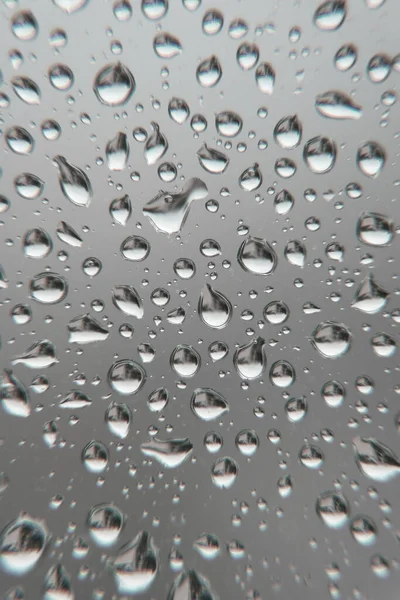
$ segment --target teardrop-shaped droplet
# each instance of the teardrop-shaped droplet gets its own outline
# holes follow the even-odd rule
[[[314,24],[320,29],[326,31],[333,31],[338,29],[342,24],[346,16],[346,4],[345,0],[326,0],[317,8],[314,14]]]
[[[186,121],[189,116],[190,112],[189,107],[185,100],[180,98],[174,97],[170,101],[168,107],[168,111],[169,115],[173,121],[180,125]]]
[[[260,171],[258,163],[254,163],[254,164],[243,171],[238,180],[239,185],[244,191],[252,192],[260,188],[263,180],[261,171]]]
[[[276,142],[281,148],[290,150],[296,148],[300,143],[302,135],[302,125],[296,114],[292,116],[288,116],[282,119],[275,125],[274,132],[274,137]]]
[[[111,367],[108,374],[108,380],[111,387],[117,392],[123,395],[132,395],[138,392],[146,380],[146,373],[143,368],[137,363],[129,359],[123,359],[114,363]]]
[[[231,487],[234,483],[237,477],[238,471],[238,467],[236,463],[232,458],[228,457],[223,457],[214,462],[212,467],[211,474],[214,485],[218,488],[223,489],[227,489]]]
[[[29,258],[40,259],[46,257],[51,251],[53,246],[52,241],[48,233],[44,229],[38,228],[27,231],[24,236],[23,245],[24,255]]]
[[[234,137],[239,134],[242,129],[243,123],[242,118],[236,113],[232,111],[224,111],[217,114],[215,120],[216,127],[218,134],[227,137]]]
[[[141,319],[144,313],[142,301],[135,289],[131,286],[125,285],[117,285],[119,286],[114,286],[112,299],[115,306],[125,314],[131,316]]]
[[[370,314],[374,314],[382,310],[385,306],[387,302],[389,294],[386,290],[376,283],[374,277],[370,273],[360,285],[356,292],[352,306],[365,313]]]
[[[40,104],[41,98],[41,92],[39,87],[36,82],[29,78],[24,76],[16,76],[11,79],[11,84],[16,95],[24,102],[29,105],[36,105]]]
[[[140,236],[133,235],[128,237],[122,242],[120,250],[122,255],[128,260],[136,262],[145,260],[150,252],[150,245],[147,240]]]
[[[148,398],[147,405],[151,412],[161,412],[166,406],[168,402],[169,398],[169,394],[167,388],[159,388],[150,393]]]
[[[56,273],[46,272],[34,276],[30,283],[30,293],[32,298],[43,304],[55,304],[62,301],[66,296],[68,292],[68,284],[66,279]]]
[[[339,71],[347,71],[353,67],[357,60],[358,52],[356,46],[352,44],[343,44],[336,53],[334,59],[334,63],[336,67]]]
[[[82,454],[82,461],[89,472],[97,474],[103,472],[106,468],[108,464],[109,457],[107,447],[101,441],[93,440],[84,447]]]
[[[362,213],[357,222],[356,231],[358,239],[362,242],[367,245],[378,247],[385,246],[391,243],[394,233],[394,225],[392,219],[382,214],[373,212],[365,212],[367,213]]]
[[[123,171],[126,167],[129,156],[129,146],[128,139],[126,133],[118,132],[115,137],[108,142],[105,150],[108,168],[112,171]]]
[[[74,204],[79,206],[88,207],[92,196],[92,189],[90,181],[84,171],[69,162],[62,156],[59,155],[53,158],[59,169],[59,183],[64,196]]]
[[[243,42],[238,48],[236,56],[237,61],[240,67],[245,71],[251,70],[255,66],[259,59],[259,49],[257,45],[253,43]]]
[[[153,539],[147,531],[140,531],[132,541],[121,548],[113,563],[114,576],[117,589],[120,595],[134,595],[143,593],[149,589],[153,583],[157,575],[158,569],[158,550],[154,544]]]
[[[218,150],[209,147],[204,143],[202,147],[198,150],[197,155],[199,161],[204,170],[212,174],[222,174],[226,169],[229,163],[229,158],[224,154]]]
[[[123,226],[125,226],[132,213],[132,208],[130,199],[128,195],[122,196],[124,197],[114,199],[110,204],[109,209],[110,214],[114,222]]]
[[[265,342],[263,338],[258,337],[241,346],[239,346],[234,355],[233,363],[239,374],[242,379],[250,379],[248,380],[259,378],[263,373],[266,366],[266,360],[264,348],[265,348]]]
[[[56,447],[57,440],[58,436],[58,431],[55,421],[49,421],[44,424],[43,429],[43,440],[45,444],[46,444],[48,448],[52,448]]]
[[[275,210],[278,215],[285,215],[293,208],[294,204],[294,198],[288,190],[283,189],[275,196],[274,203]]]
[[[210,327],[218,329],[225,327],[228,323],[231,317],[232,311],[232,306],[229,300],[222,293],[215,290],[208,284],[205,284],[201,293],[198,306],[198,314],[203,322]]]
[[[210,421],[221,417],[226,412],[229,410],[229,405],[226,399],[218,392],[210,388],[197,388],[193,393],[191,399],[191,408],[195,415],[204,421]]]
[[[135,90],[136,85],[135,80],[131,72],[126,66],[119,62],[109,64],[102,68],[97,74],[94,81],[93,88],[96,96],[101,103],[110,106],[120,106],[125,104],[129,99]]]
[[[45,579],[43,600],[74,600],[74,595],[72,588],[71,578],[69,574],[62,564],[56,564],[48,570]]]
[[[176,233],[180,231],[188,216],[191,204],[194,200],[203,199],[208,195],[208,187],[199,179],[195,178],[189,180],[181,192],[173,194],[161,191],[144,206],[143,210],[143,214],[148,217],[155,229],[163,233],[168,234]]]
[[[385,358],[393,356],[397,350],[397,345],[395,339],[391,336],[382,332],[377,334],[371,338],[371,345],[373,350],[376,355]]]
[[[25,513],[7,525],[0,535],[0,566],[3,571],[12,575],[20,577],[34,569],[43,553],[49,536],[48,531],[43,521],[33,518],[26,514]]]
[[[13,365],[20,364],[33,369],[41,369],[50,367],[58,362],[55,345],[50,340],[43,340],[33,344],[24,352],[15,357],[12,362]]]
[[[76,317],[69,321],[67,327],[69,334],[69,343],[85,344],[94,343],[98,343],[104,341],[108,338],[110,332],[93,318],[90,314],[85,314]]]
[[[89,513],[87,520],[90,536],[99,547],[111,547],[118,539],[122,530],[124,522],[124,518],[122,513],[119,508],[112,504],[100,504],[93,507]]]
[[[141,444],[140,448],[143,454],[148,457],[153,458],[163,466],[167,468],[174,468],[180,466],[191,454],[193,446],[189,438],[161,440],[155,437],[146,442]]]
[[[18,378],[13,373],[11,370],[5,369],[0,378],[0,401],[5,412],[11,415],[24,418],[28,417],[31,413],[31,408],[29,400],[29,392]]]
[[[368,63],[366,71],[370,80],[374,83],[381,83],[385,81],[388,77],[391,71],[393,62],[390,56],[386,54],[381,53],[373,56]]]
[[[294,266],[304,267],[306,258],[306,248],[302,242],[298,240],[290,240],[286,245],[284,251],[284,255],[288,262]]]
[[[14,13],[11,20],[11,29],[16,38],[17,38],[21,41],[28,41],[32,40],[37,36],[39,27],[36,18],[30,10],[21,10],[21,11]]]
[[[217,600],[216,596],[212,593],[208,580],[206,579],[195,570],[183,571],[178,575],[168,593],[167,600]]]
[[[343,494],[331,491],[328,491],[321,494],[318,498],[316,504],[316,511],[318,515],[324,523],[327,526],[332,529],[337,529],[342,527],[347,523],[350,512],[350,508],[347,500]]]
[[[385,165],[386,159],[386,153],[382,146],[377,143],[372,141],[364,144],[358,149],[356,158],[357,164],[361,171],[370,178],[374,178],[378,176]]]
[[[352,339],[352,335],[347,326],[341,323],[330,321],[322,321],[317,327],[312,334],[310,340],[313,345],[323,357],[334,359],[343,356],[350,348]]]
[[[21,127],[17,126],[13,126],[8,129],[5,133],[5,138],[8,146],[15,154],[22,155],[30,155],[34,148],[34,140],[30,133],[25,129]]]
[[[89,407],[92,403],[92,401],[86,394],[79,390],[71,390],[61,399],[59,403],[59,407],[63,409],[74,410],[78,410]]]
[[[240,265],[247,272],[258,275],[268,275],[274,272],[277,265],[277,257],[275,252],[268,242],[260,238],[250,236],[242,243],[239,249],[237,258]]]
[[[121,439],[125,439],[129,432],[132,419],[132,413],[129,407],[123,403],[112,402],[107,409],[105,419],[109,430],[112,434]]]
[[[329,91],[322,94],[317,95],[315,105],[318,112],[325,117],[340,120],[356,120],[362,117],[362,108],[358,105],[348,96],[342,92],[336,91]]]
[[[175,57],[182,53],[182,45],[177,37],[165,32],[161,32],[154,37],[153,43],[153,47],[155,52],[158,57],[166,59],[170,59]]]
[[[274,90],[276,76],[275,71],[271,64],[264,62],[259,65],[256,70],[255,75],[256,82],[259,90],[263,93],[271,96]]]
[[[337,154],[335,142],[330,138],[319,136],[311,139],[305,144],[303,152],[303,157],[306,164],[313,173],[320,174],[329,172],[333,167],[336,161],[336,154]]]
[[[202,86],[207,88],[214,87],[220,80],[222,76],[222,69],[221,65],[217,56],[213,55],[209,57],[202,61],[198,66],[196,72],[196,76],[198,83]]]
[[[187,378],[194,376],[199,369],[201,364],[200,354],[191,346],[181,344],[177,346],[173,351],[170,358],[170,364],[173,369],[180,377]]]
[[[16,191],[20,197],[25,199],[32,200],[38,198],[41,194],[44,187],[44,183],[35,174],[27,173],[23,173],[14,178],[14,184]]]
[[[64,221],[60,221],[57,227],[56,232],[59,239],[72,247],[82,247],[83,241],[74,229]]]
[[[147,140],[145,145],[144,152],[144,156],[146,161],[148,165],[154,165],[158,160],[162,158],[168,149],[168,142],[166,136],[160,132],[159,124],[152,122],[151,124],[153,129],[152,133]]]
[[[353,447],[356,463],[361,472],[367,477],[375,481],[382,482],[387,482],[400,474],[400,463],[396,455],[389,447],[372,437],[367,438],[357,437],[353,439]]]
[[[67,14],[71,14],[83,8],[88,4],[89,0],[53,0],[54,4]]]
[[[168,0],[142,0],[141,7],[144,14],[148,19],[153,20],[157,20],[162,18],[166,13],[168,9]]]

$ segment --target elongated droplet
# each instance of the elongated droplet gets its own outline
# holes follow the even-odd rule
[[[16,76],[11,79],[11,84],[16,95],[24,102],[29,105],[36,105],[40,104],[41,100],[41,92],[39,86],[31,79],[27,77],[20,76]]]
[[[274,272],[277,265],[277,257],[275,252],[268,242],[260,238],[250,236],[242,243],[239,249],[237,258],[240,265],[247,272],[258,275],[268,275]]]
[[[2,374],[0,380],[0,401],[5,412],[11,415],[24,418],[28,417],[31,412],[31,408],[29,400],[29,392],[18,378],[13,374],[12,370],[5,369]]]
[[[290,264],[300,267],[304,267],[306,258],[306,248],[302,242],[298,240],[292,240],[287,243],[285,247],[284,252],[285,257]]]
[[[69,342],[72,343],[84,344],[100,342],[106,340],[108,337],[110,332],[99,323],[89,314],[84,314],[86,315],[77,316],[69,322],[67,327],[69,332]]]
[[[59,404],[60,408],[74,410],[86,408],[92,404],[92,400],[84,393],[79,390],[71,390],[60,400]]]
[[[123,403],[112,402],[109,406],[106,412],[105,419],[109,430],[112,434],[121,439],[125,439],[129,432],[132,419],[132,413],[129,407]]]
[[[59,239],[72,247],[81,247],[83,243],[82,239],[73,228],[64,221],[60,221],[57,227],[56,232]]]
[[[374,278],[371,274],[366,277],[357,290],[355,296],[352,306],[365,313],[370,314],[374,314],[385,308],[389,294],[386,290],[376,283]]]
[[[205,284],[201,293],[198,305],[198,314],[203,322],[210,327],[218,329],[225,327],[228,323],[231,317],[232,311],[232,306],[229,300],[222,293],[215,290],[208,284]]]
[[[146,161],[148,165],[153,165],[164,156],[168,148],[168,143],[167,139],[160,131],[159,125],[155,122],[152,122],[153,133],[149,137],[146,142],[144,150],[144,156]]]
[[[123,196],[123,197],[115,199],[110,203],[109,211],[112,218],[114,222],[120,225],[125,226],[130,217],[132,212],[132,208],[130,199],[128,195]]]
[[[129,146],[128,139],[126,133],[118,132],[115,137],[108,142],[105,150],[108,167],[111,171],[123,171],[126,167],[129,156]]]
[[[163,32],[156,35],[153,41],[153,47],[155,52],[158,57],[166,59],[170,59],[175,57],[182,53],[182,47],[180,42],[178,38],[168,33]]]
[[[90,536],[99,547],[111,547],[118,539],[122,530],[124,522],[124,518],[122,513],[119,508],[111,504],[100,504],[93,507],[89,513],[87,520]]]
[[[386,161],[386,155],[384,149],[376,142],[372,141],[364,144],[358,149],[356,158],[357,164],[361,172],[371,178],[377,178],[384,166]]]
[[[296,148],[300,143],[302,135],[302,125],[297,115],[284,117],[277,123],[274,129],[274,137],[276,142],[281,148],[290,150]]]
[[[261,171],[260,171],[258,163],[254,163],[254,164],[243,171],[238,180],[239,185],[244,191],[252,192],[260,188],[263,180]]]
[[[268,63],[264,62],[259,65],[256,70],[255,75],[256,82],[258,87],[261,92],[268,95],[272,95],[274,89],[276,76],[275,71],[272,66]]]
[[[26,352],[22,353],[15,358],[12,362],[13,365],[19,364],[23,364],[23,365],[33,369],[41,369],[50,367],[59,362],[56,356],[56,349],[54,344],[48,340],[43,340],[34,344],[27,349]]]
[[[208,580],[206,579],[195,570],[188,570],[190,571],[185,571],[178,575],[168,593],[167,600],[217,600],[216,596],[212,593]]]
[[[74,594],[72,590],[72,586],[71,579],[69,574],[62,564],[57,564],[50,568],[45,577],[43,600],[66,600],[74,600]]]
[[[222,68],[218,58],[214,54],[201,62],[198,66],[196,72],[196,76],[198,83],[202,86],[207,88],[215,86],[220,80],[222,76]]]
[[[82,452],[82,461],[89,472],[97,474],[103,472],[106,468],[108,464],[109,457],[107,447],[100,441],[92,440],[85,446]]]
[[[148,442],[142,443],[140,447],[143,454],[154,459],[166,468],[174,468],[180,466],[191,454],[193,447],[193,445],[189,439],[190,438],[178,439],[161,440],[157,438],[151,438]]]
[[[130,70],[119,62],[106,65],[96,75],[93,86],[94,93],[100,102],[108,106],[120,106],[125,104],[129,99],[135,90],[136,85],[135,80]]]
[[[352,335],[345,324],[331,321],[322,321],[317,327],[312,334],[310,340],[313,345],[323,357],[334,359],[343,356],[350,348],[352,339]]]
[[[31,297],[42,304],[54,304],[62,301],[66,296],[68,292],[68,283],[64,278],[56,273],[46,272],[36,275],[30,282],[30,289]]]
[[[89,206],[92,195],[92,189],[91,184],[86,174],[81,169],[70,163],[62,156],[58,155],[53,159],[56,163],[59,169],[59,182],[63,193],[66,198],[76,205],[85,207]]]
[[[398,458],[390,448],[374,438],[369,438],[355,437],[353,440],[353,446],[356,464],[362,473],[367,477],[375,481],[382,482],[387,482],[400,474],[400,464]]]
[[[314,24],[320,29],[326,31],[333,31],[338,29],[342,24],[346,16],[346,5],[345,0],[327,0],[318,6],[314,14]]]
[[[116,586],[119,594],[124,595],[134,595],[143,593],[149,589],[153,583],[157,575],[158,569],[158,550],[154,544],[153,539],[147,531],[140,531],[132,541],[121,548],[113,563],[113,568]]]
[[[226,399],[218,392],[210,388],[197,388],[193,393],[191,399],[191,408],[195,415],[204,421],[210,421],[221,417],[226,412],[229,410],[229,405]]]
[[[329,172],[333,167],[336,161],[336,157],[337,151],[335,142],[330,138],[319,136],[311,139],[305,144],[303,152],[303,157],[306,164],[313,173],[320,174]]]
[[[266,360],[264,348],[265,346],[265,339],[258,337],[241,346],[239,346],[234,355],[233,363],[241,378],[244,379],[255,379],[261,376],[266,366]]]
[[[389,245],[393,239],[394,231],[394,225],[392,219],[382,214],[373,212],[365,212],[359,218],[357,224],[356,231],[358,239],[365,244],[372,246],[379,247]]]
[[[5,528],[0,535],[0,567],[5,572],[17,576],[23,576],[35,567],[43,553],[47,542],[49,534],[44,522],[33,518],[26,514],[22,514]]]
[[[362,117],[362,108],[354,102],[351,98],[342,92],[336,91],[329,91],[316,96],[315,106],[318,112],[325,117],[340,120],[356,120]]]
[[[204,145],[198,150],[197,155],[199,161],[204,170],[212,174],[222,174],[226,169],[229,163],[228,157],[221,152],[215,149],[209,148],[206,144],[202,144]]]
[[[117,392],[123,395],[132,395],[138,392],[146,380],[146,373],[142,367],[137,363],[129,359],[123,359],[114,363],[111,367],[108,374],[108,380],[111,387]]]
[[[141,319],[144,313],[143,308],[143,304],[140,297],[132,286],[124,285],[117,285],[119,286],[114,286],[112,299],[115,306],[125,314]]]
[[[183,226],[189,213],[191,203],[195,200],[202,199],[206,197],[208,193],[208,189],[204,182],[199,179],[195,178],[188,181],[188,182],[181,192],[173,194],[162,191],[145,205],[143,209],[143,214],[148,217],[153,226],[159,231],[166,234],[170,234],[179,232]]]

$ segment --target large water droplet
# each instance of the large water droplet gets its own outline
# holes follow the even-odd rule
[[[112,504],[99,504],[91,509],[87,519],[90,536],[99,547],[108,547],[114,544],[117,540],[122,530],[124,521],[123,514],[117,507]]]
[[[248,457],[254,455],[259,445],[259,438],[254,430],[244,429],[238,433],[235,439],[235,443],[241,454]]]
[[[210,421],[221,417],[226,412],[229,410],[229,405],[226,399],[218,392],[210,388],[197,388],[193,393],[191,399],[191,408],[195,415],[204,421]]]
[[[224,20],[223,16],[221,12],[215,9],[210,9],[204,14],[202,22],[202,26],[203,32],[207,35],[214,35],[218,34],[221,30],[223,26]]]
[[[204,143],[202,147],[198,150],[197,155],[199,161],[204,170],[212,174],[222,174],[226,169],[229,163],[229,158],[224,154],[216,149],[210,148]]]
[[[118,132],[115,137],[108,142],[105,150],[108,168],[112,171],[123,171],[126,167],[129,156],[129,146],[128,139],[125,133]]]
[[[381,83],[386,80],[390,73],[392,68],[392,60],[389,55],[383,54],[377,54],[372,57],[368,63],[367,68],[367,73],[370,80],[374,83]]]
[[[141,444],[140,448],[144,455],[153,458],[163,466],[167,468],[174,468],[180,466],[191,454],[193,447],[193,445],[189,439],[190,438],[161,440],[157,438],[153,438],[146,442]]]
[[[17,126],[13,126],[8,129],[5,134],[5,138],[8,146],[15,154],[24,155],[29,155],[33,151],[34,145],[34,140],[30,133],[25,129],[21,127]]]
[[[19,417],[26,418],[31,414],[31,408],[29,400],[29,395],[28,391],[19,379],[15,376],[11,370],[5,369],[0,378],[0,401],[3,408],[8,414]]]
[[[276,386],[281,388],[285,388],[289,387],[294,383],[295,379],[295,371],[293,366],[288,361],[284,360],[279,360],[274,363],[271,367],[269,375],[271,383]]]
[[[59,239],[72,247],[82,247],[83,241],[74,229],[64,221],[60,221],[57,227],[56,232]]]
[[[325,117],[340,120],[358,120],[362,115],[362,108],[354,102],[351,98],[342,92],[336,91],[329,91],[322,94],[317,95],[315,105],[318,112]]]
[[[303,396],[298,398],[292,398],[287,401],[285,405],[285,410],[287,417],[290,422],[295,423],[301,421],[306,416],[308,408],[307,401]]]
[[[294,199],[291,193],[287,189],[283,189],[275,196],[274,203],[275,210],[277,214],[282,216],[287,214],[294,206]]]
[[[303,155],[305,162],[312,172],[318,174],[322,174],[330,171],[334,166],[336,159],[336,143],[330,138],[318,136],[309,140],[304,146]]]
[[[234,365],[242,379],[255,379],[261,376],[266,366],[266,360],[264,348],[265,346],[264,338],[258,337],[241,346],[239,346],[234,355],[233,361]]]
[[[146,378],[146,374],[143,368],[135,362],[129,359],[123,359],[114,363],[109,370],[108,379],[110,386],[117,392],[123,395],[129,395],[137,393],[144,383]]]
[[[185,100],[180,98],[174,97],[170,101],[168,107],[168,111],[169,115],[173,121],[180,125],[186,121],[189,116],[190,112],[189,107]]]
[[[179,39],[171,34],[163,32],[156,35],[153,41],[153,46],[154,50],[158,57],[166,59],[170,59],[182,53],[182,47]]]
[[[349,350],[351,345],[352,335],[347,326],[341,323],[330,321],[322,321],[316,328],[312,334],[310,340],[313,345],[324,358],[338,358],[344,355]]]
[[[48,72],[49,81],[54,88],[60,91],[65,91],[69,90],[72,86],[74,82],[74,75],[71,69],[66,65],[59,63],[51,67]]]
[[[367,213],[362,213],[357,222],[356,232],[359,240],[365,244],[377,247],[385,246],[391,243],[394,232],[394,225],[392,220],[383,214],[372,212],[365,212]]]
[[[41,369],[50,367],[59,362],[56,356],[56,349],[54,344],[48,340],[43,340],[33,344],[24,352],[16,356],[11,363],[14,365],[20,364],[33,369]]]
[[[128,68],[120,62],[106,65],[97,74],[94,81],[93,89],[100,102],[108,106],[119,106],[125,104],[134,92],[136,86],[134,77]]]
[[[277,257],[275,252],[268,242],[260,238],[249,236],[241,245],[238,252],[237,258],[240,265],[247,272],[258,275],[268,275],[274,272],[277,265]]]
[[[367,477],[375,481],[382,482],[387,482],[400,474],[400,464],[397,457],[390,448],[372,437],[368,438],[357,437],[353,439],[353,446],[356,464],[362,473]]]
[[[56,273],[46,272],[34,276],[30,283],[30,289],[31,297],[42,304],[54,304],[62,301],[66,296],[68,292],[68,283],[64,278]]]
[[[12,521],[9,525],[7,525],[0,535],[0,566],[2,570],[15,576],[23,576],[35,567],[43,553],[48,539],[48,531],[44,523],[25,514]]]
[[[29,173],[22,173],[15,178],[14,181],[15,188],[19,196],[25,199],[32,200],[38,198],[41,194],[44,187],[44,183],[36,175]]]
[[[242,128],[243,124],[242,118],[236,113],[231,111],[224,111],[217,114],[215,120],[216,127],[218,134],[227,137],[234,137],[239,134]]]
[[[153,583],[157,575],[158,567],[158,551],[154,544],[153,539],[147,531],[140,531],[132,541],[121,548],[113,563],[113,570],[118,593],[122,595],[134,595],[143,593],[149,589]]]
[[[59,169],[59,183],[64,196],[74,204],[79,206],[88,207],[92,196],[92,189],[90,181],[84,171],[69,162],[62,156],[59,155],[53,158]]]
[[[110,332],[99,323],[89,314],[81,315],[74,318],[69,322],[67,326],[69,334],[69,342],[72,343],[82,344],[97,343],[106,340],[108,337]]]
[[[152,133],[147,140],[145,145],[144,152],[144,156],[146,161],[148,165],[154,165],[158,160],[162,158],[168,149],[168,142],[166,137],[160,131],[159,125],[155,122],[151,123],[153,129]]]
[[[209,582],[195,570],[189,570],[178,575],[168,593],[167,600],[217,600],[210,588]]]
[[[220,80],[222,76],[222,68],[218,58],[214,54],[208,58],[202,61],[198,66],[196,72],[196,76],[198,83],[202,86],[207,88],[215,86]]]
[[[228,323],[231,317],[232,311],[232,306],[229,300],[222,293],[215,290],[208,284],[205,284],[201,293],[198,306],[198,314],[203,322],[210,327],[219,329],[225,327]]]
[[[93,403],[86,394],[78,390],[71,390],[60,400],[59,404],[60,408],[65,409],[78,410],[89,407]]]
[[[265,319],[270,323],[276,325],[280,325],[285,322],[288,318],[290,313],[288,306],[284,302],[280,301],[273,301],[268,304],[264,309],[263,314]]]
[[[29,258],[40,259],[45,257],[51,252],[53,245],[50,237],[48,233],[44,230],[40,228],[36,228],[26,232],[23,241],[23,245],[24,255]]]
[[[325,0],[316,10],[314,14],[314,22],[319,29],[327,31],[333,31],[338,29],[342,24],[346,16],[346,5],[345,0]]]
[[[13,14],[11,21],[11,29],[16,38],[17,38],[21,41],[28,41],[32,40],[37,36],[38,32],[38,24],[36,18],[30,10],[23,10]]]

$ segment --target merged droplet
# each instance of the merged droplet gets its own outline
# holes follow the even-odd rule
[[[162,440],[155,437],[146,442],[141,444],[140,448],[144,455],[153,458],[163,466],[169,468],[175,468],[180,466],[191,454],[193,446],[189,438],[182,438]]]
[[[158,550],[154,544],[153,539],[148,532],[141,530],[133,540],[121,548],[113,562],[113,568],[115,581],[119,595],[129,595],[129,596],[143,593],[149,589],[153,583],[157,575],[158,569]]]
[[[336,91],[329,91],[322,94],[317,95],[315,105],[318,112],[325,117],[340,120],[356,120],[362,117],[362,108],[358,105],[348,96],[342,92]]]
[[[49,535],[44,522],[33,518],[26,514],[23,514],[6,526],[0,535],[0,567],[4,571],[15,576],[23,576],[35,568],[44,551]]]
[[[255,379],[261,376],[266,366],[266,360],[264,348],[265,348],[265,339],[258,337],[241,346],[239,346],[234,355],[233,361],[234,365],[242,379]]]
[[[226,412],[229,410],[229,405],[226,399],[218,392],[210,388],[197,388],[193,393],[191,399],[191,408],[195,415],[204,421],[210,421],[221,417]]]
[[[91,537],[96,544],[101,547],[108,547],[113,545],[118,539],[122,531],[124,520],[123,515],[119,508],[112,504],[100,504],[93,507],[89,513],[87,520],[88,529]]]
[[[275,271],[277,264],[277,256],[270,244],[266,241],[260,238],[249,236],[241,245],[238,252],[237,258],[240,265],[247,272],[258,275],[269,275]]]
[[[143,368],[137,363],[129,359],[123,359],[114,363],[111,367],[108,374],[108,380],[111,387],[117,392],[123,395],[129,395],[137,393],[144,383],[146,378],[146,374]]]
[[[350,330],[342,323],[330,321],[322,321],[317,327],[312,334],[310,340],[312,344],[324,358],[338,358],[344,355],[350,349],[352,337]]]
[[[57,164],[59,171],[59,181],[61,189],[65,197],[77,206],[88,207],[93,194],[91,184],[87,176],[84,171],[67,161],[65,157],[59,155],[54,157],[53,161]]]
[[[198,66],[196,70],[196,76],[198,83],[202,86],[207,88],[215,86],[220,80],[222,76],[222,68],[218,58],[214,54],[208,58],[204,59]]]
[[[56,356],[56,349],[54,344],[49,340],[42,340],[32,345],[24,352],[15,357],[12,362],[13,365],[21,364],[32,369],[41,369],[50,367],[59,362]]]
[[[131,72],[126,66],[119,62],[109,64],[102,68],[96,75],[93,86],[94,93],[100,102],[108,106],[120,106],[125,104],[129,99],[135,90],[136,85],[135,80]]]
[[[227,325],[232,315],[232,306],[227,297],[220,292],[213,289],[209,284],[205,284],[201,293],[198,305],[198,314],[203,322],[210,327],[220,329]]]
[[[224,154],[218,150],[209,147],[204,143],[202,147],[198,150],[197,155],[199,161],[204,170],[212,174],[222,174],[226,169],[229,164],[229,158]]]

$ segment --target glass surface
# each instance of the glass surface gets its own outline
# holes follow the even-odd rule
[[[398,167],[399,3],[394,0],[263,1],[153,0],[2,0],[0,8],[1,81],[0,298],[1,311],[0,450],[0,597],[9,600],[114,599],[135,596],[149,600],[397,599],[399,576],[400,389],[398,343],[400,321]]]

